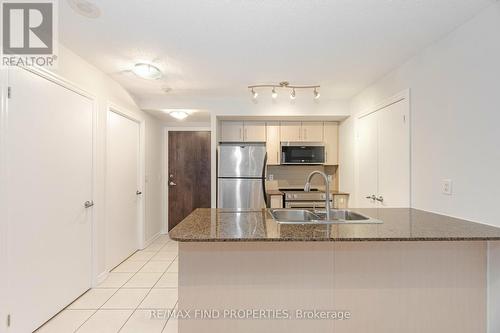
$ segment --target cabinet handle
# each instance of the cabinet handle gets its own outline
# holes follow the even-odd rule
[[[380,202],[383,202],[384,200],[384,199],[381,195],[377,198],[374,199],[378,201]]]

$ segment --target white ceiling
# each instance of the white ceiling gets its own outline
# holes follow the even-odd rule
[[[142,0],[94,0],[102,15],[96,19],[90,19],[77,14],[65,1],[60,1],[60,38],[65,45],[116,79],[140,101],[151,97],[168,96],[187,98],[207,98],[247,94],[247,84],[276,82],[287,80],[297,84],[321,84],[322,98],[349,98],[435,40],[462,24],[494,1],[488,0]],[[158,81],[149,81],[138,78],[128,71],[134,63],[144,61],[153,62],[163,70],[164,78]],[[163,91],[164,86],[173,89],[168,94]]]

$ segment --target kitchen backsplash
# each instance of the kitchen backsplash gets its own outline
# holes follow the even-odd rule
[[[298,165],[289,165],[285,166],[267,166],[267,179],[270,180],[272,174],[273,181],[272,183],[277,185],[278,188],[283,187],[288,187],[292,186],[303,187],[307,176],[311,172],[317,170],[325,172],[328,175],[332,176],[331,188],[334,190],[338,190],[337,172],[337,166],[326,166],[316,165],[312,166]],[[321,177],[315,176],[311,183],[314,186],[322,186],[324,183]]]

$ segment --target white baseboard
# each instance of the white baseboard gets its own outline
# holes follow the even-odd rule
[[[163,233],[159,232],[153,236],[148,240],[147,239],[144,243],[144,248],[145,248],[152,244],[152,243]]]
[[[100,273],[95,280],[95,284],[92,286],[95,287],[101,283],[107,278],[109,273],[108,271],[103,271],[105,272]]]

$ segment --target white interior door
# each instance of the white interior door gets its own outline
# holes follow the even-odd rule
[[[106,192],[106,263],[108,270],[116,266],[138,249],[140,235],[139,212],[139,201],[142,196],[135,193],[140,190],[139,178],[140,124],[133,120],[109,109],[108,118]]]
[[[378,143],[379,160],[378,169],[378,195],[384,197],[380,205],[388,207],[410,207],[410,154],[408,104],[403,100],[389,106],[377,112],[379,128]]]
[[[376,207],[376,200],[368,198],[378,194],[378,118],[376,112],[359,119],[358,125],[357,139],[358,169],[358,202],[357,206],[363,208]]]
[[[91,208],[84,208],[84,202],[92,199],[92,120],[93,104],[91,100],[60,85],[25,70],[13,68],[8,73],[12,95],[8,102],[8,115],[6,131],[6,175],[7,209],[5,217],[8,225],[7,237],[8,259],[6,270],[1,273],[7,275],[9,297],[8,310],[11,315],[11,332],[31,332],[91,287]]]
[[[357,152],[358,160],[358,206],[363,207],[410,207],[410,145],[409,122],[409,108],[407,99],[403,99],[362,117],[358,120],[358,128]],[[377,199],[368,198],[373,196]]]

